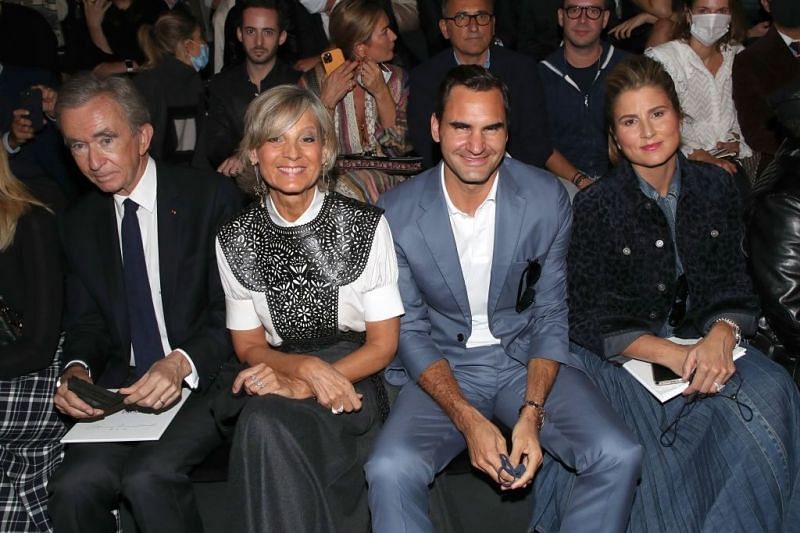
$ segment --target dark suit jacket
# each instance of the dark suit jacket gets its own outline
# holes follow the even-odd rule
[[[531,165],[542,167],[553,151],[547,127],[544,94],[537,71],[537,65],[532,59],[502,47],[492,46],[490,70],[508,86],[510,97],[509,138],[507,150],[513,157]],[[452,48],[448,48],[412,70],[409,79],[410,86],[407,115],[409,136],[415,152],[420,155],[426,168],[435,165],[442,158],[439,149],[432,139],[430,132],[430,118],[434,110],[440,85],[449,70],[457,65]]]
[[[795,59],[773,26],[766,35],[755,42],[735,57],[732,71],[733,97],[737,110],[739,123],[746,142],[754,150],[770,156],[762,159],[760,167],[764,168],[775,153],[785,136],[781,133],[767,100],[769,95],[800,76],[800,60]]]
[[[205,389],[213,379],[222,363],[233,353],[225,323],[225,303],[215,259],[214,239],[218,226],[236,213],[243,206],[240,194],[231,182],[217,175],[188,169],[157,165],[157,207],[161,292],[168,338],[173,349],[181,348],[189,354],[200,376],[200,389]],[[106,387],[119,387],[128,374],[131,344],[125,298],[121,257],[113,197],[94,189],[76,202],[65,214],[60,226],[66,273],[65,343],[62,361],[80,359],[89,365],[94,381]]]
[[[568,363],[568,338],[566,288],[566,259],[571,223],[571,210],[568,195],[557,179],[548,173],[507,157],[501,165],[496,197],[495,237],[487,306],[490,331],[500,341],[507,355],[525,364],[532,358],[545,358]],[[441,167],[437,166],[413,178],[381,196],[379,203],[391,228],[398,260],[400,290],[405,310],[402,318],[397,358],[387,371],[387,378],[397,385],[403,381],[402,371],[416,382],[427,366],[444,357],[456,366],[462,358],[471,330],[472,320],[466,288],[441,183]],[[518,285],[528,261],[537,260],[543,269],[537,283],[535,303],[521,313],[515,311]]]

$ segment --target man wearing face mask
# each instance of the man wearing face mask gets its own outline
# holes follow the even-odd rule
[[[736,57],[733,69],[733,94],[743,134],[749,145],[760,154],[759,170],[764,169],[772,159],[781,143],[786,137],[777,122],[768,102],[768,96],[772,93],[800,77],[800,3],[796,0],[761,0],[762,6],[773,15],[773,24],[765,36],[761,38]]]
[[[688,0],[676,27],[673,40],[645,51],[645,54],[660,62],[673,79],[684,113],[688,119],[683,122],[681,151],[690,159],[717,165],[732,175],[739,175],[740,187],[746,190],[747,179],[736,164],[738,160],[751,156],[752,152],[742,137],[733,101],[731,74],[734,56],[742,50],[741,43],[745,36],[745,25],[735,0]]]

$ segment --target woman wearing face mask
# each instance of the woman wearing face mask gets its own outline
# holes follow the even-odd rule
[[[661,63],[673,79],[685,116],[683,121],[681,150],[690,160],[701,161],[719,166],[731,174],[736,174],[738,169],[735,161],[751,156],[752,152],[743,139],[732,97],[732,86],[731,75],[734,56],[744,48],[740,44],[745,36],[745,29],[738,0],[686,0],[683,14],[676,27],[672,40],[656,47],[647,49],[644,53]]]
[[[150,151],[154,158],[175,163],[188,161],[195,144],[198,117],[203,97],[203,82],[199,74],[208,64],[209,48],[202,35],[200,25],[194,17],[183,10],[177,9],[163,14],[153,24],[140,27],[138,34],[139,43],[147,59],[134,78],[134,82],[146,100],[150,112],[154,130]]]

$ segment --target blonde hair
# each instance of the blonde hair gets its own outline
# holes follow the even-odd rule
[[[139,45],[146,57],[146,62],[142,65],[142,69],[150,69],[159,65],[165,55],[172,55],[178,57],[180,45],[187,40],[191,40],[194,31],[200,27],[196,19],[191,15],[178,10],[167,12],[159,16],[154,24],[147,24],[140,26],[137,35]]]
[[[294,125],[307,110],[311,111],[315,118],[319,135],[322,141],[323,153],[322,170],[327,173],[334,167],[337,154],[337,145],[335,129],[330,115],[316,95],[309,91],[294,85],[280,85],[270,89],[259,96],[249,104],[245,116],[244,136],[240,144],[239,151],[246,169],[252,166],[248,157],[248,151],[257,149],[270,139],[282,135]]]
[[[13,243],[18,221],[32,206],[38,206],[50,211],[48,207],[33,196],[25,185],[12,174],[5,150],[0,150],[0,251],[6,251]]]
[[[368,42],[381,16],[385,13],[381,5],[373,0],[343,0],[335,6],[330,16],[329,29],[331,42],[341,49],[348,59],[355,59],[354,54],[356,44]]]

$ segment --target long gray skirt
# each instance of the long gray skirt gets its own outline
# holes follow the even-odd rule
[[[381,419],[377,387],[373,379],[365,379],[354,386],[363,396],[363,408],[358,412],[335,415],[312,399],[295,400],[273,395],[249,398],[242,410],[235,430],[229,468],[229,483],[231,490],[231,508],[235,509],[230,531],[275,533],[290,532],[339,532],[356,533],[370,530],[363,467]]]
[[[624,369],[604,361],[585,349],[572,345],[571,349],[585,365],[586,372],[641,442],[645,453],[641,480],[637,490],[627,531],[634,533],[749,532],[779,532],[800,530],[800,394],[786,371],[752,348],[736,362],[737,372],[720,394],[691,402],[680,396],[662,405]],[[535,478],[536,497],[532,525],[547,533],[559,531],[561,513],[576,475],[553,460],[548,460]]]

